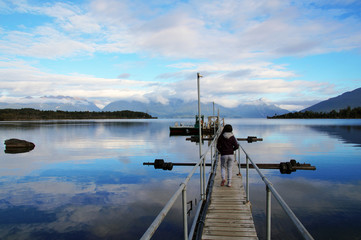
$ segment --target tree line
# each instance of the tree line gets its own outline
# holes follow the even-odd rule
[[[71,119],[132,119],[148,119],[155,118],[150,115],[146,113],[126,110],[121,111],[107,112],[100,112],[78,111],[62,111],[58,110],[56,111],[44,110],[40,110],[29,108],[24,108],[22,109],[0,109],[0,121],[9,121],[32,120],[38,120]]]
[[[351,107],[347,107],[347,108],[339,110],[340,111],[333,110],[330,112],[315,112],[311,111],[297,112],[289,113],[281,115],[277,115],[270,117],[266,117],[269,119],[291,119],[295,118],[304,119],[326,118],[331,119],[357,119],[361,118],[361,107],[358,107],[351,109]]]

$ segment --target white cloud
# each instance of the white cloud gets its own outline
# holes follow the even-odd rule
[[[63,95],[105,100],[124,98],[135,98],[147,102],[155,92],[159,102],[167,102],[167,98],[176,96],[188,100],[196,97],[195,72],[201,72],[206,76],[202,81],[202,89],[205,99],[214,99],[223,103],[234,104],[247,98],[267,97],[279,102],[279,98],[303,97],[315,94],[321,97],[334,92],[334,85],[330,84],[304,81],[286,66],[271,63],[273,59],[286,56],[302,56],[360,48],[361,34],[359,16],[347,7],[351,4],[358,4],[357,1],[342,2],[338,1],[328,2],[319,1],[315,4],[274,0],[248,1],[205,1],[173,2],[93,0],[80,5],[62,2],[40,3],[34,6],[25,1],[1,2],[0,7],[6,13],[18,12],[29,15],[48,17],[48,21],[31,27],[24,25],[20,28],[10,29],[5,25],[1,27],[0,52],[9,59],[2,59],[0,73],[2,95],[22,96]],[[56,60],[83,56],[96,57],[98,53],[113,54],[133,53],[141,57],[144,62],[151,61],[155,58],[177,60],[166,64],[167,69],[174,68],[169,72],[158,74],[157,80],[170,80],[169,84],[160,84],[155,81],[146,82],[131,78],[137,74],[127,70],[127,74],[120,74],[118,79],[110,79],[89,76],[50,74],[33,67],[34,63],[9,60],[21,57]],[[140,62],[132,59],[132,63]]]
[[[253,4],[246,1],[207,1],[193,2],[175,5],[173,9],[166,11],[159,9],[153,9],[158,15],[149,16],[146,3],[137,1],[138,7],[126,2],[97,0],[91,2],[88,7],[71,5],[59,2],[36,7],[17,3],[19,10],[32,14],[41,14],[55,18],[53,22],[49,22],[35,30],[46,28],[41,34],[26,32],[28,41],[15,35],[20,33],[10,32],[6,33],[8,41],[4,41],[2,45],[7,46],[8,52],[22,53],[28,56],[33,54],[37,57],[46,57],[46,52],[52,57],[70,56],[74,54],[92,53],[96,50],[112,52],[135,52],[144,51],[151,55],[179,58],[242,59],[246,57],[275,57],[291,55],[305,55],[345,49],[345,47],[359,47],[355,45],[345,44],[343,40],[356,44],[359,39],[360,31],[354,30],[360,27],[360,22],[356,19],[335,20],[326,15],[319,8],[313,11],[303,5],[293,6],[289,2],[279,1],[261,1]],[[21,51],[16,51],[21,44],[8,44],[17,37],[16,43],[25,43]],[[22,51],[30,46],[33,51]],[[58,50],[51,55],[49,49]],[[147,18],[139,11],[145,11]]]
[[[13,102],[16,99],[11,97],[12,96],[16,97],[52,95],[56,96],[61,95],[76,97],[88,98],[92,97],[110,99],[121,99],[133,97],[144,100],[143,96],[151,91],[158,85],[156,82],[141,81],[125,79],[111,79],[80,75],[64,75],[47,73],[28,65],[21,61],[13,61],[1,62],[0,60],[0,73],[1,89],[6,89],[6,99],[4,95],[1,101],[9,101]]]
[[[47,58],[54,59],[64,57],[70,57],[80,53],[85,54],[90,54],[95,51],[94,44],[72,39],[72,37],[64,34],[51,27],[45,26],[36,28],[33,33],[15,31],[9,32],[0,42],[0,51],[4,52],[5,54],[14,56],[18,55],[39,58]]]
[[[97,105],[102,106],[111,101],[122,99],[132,99],[147,102],[151,100],[167,104],[169,98],[176,97],[188,101],[197,99],[196,72],[201,69],[185,70],[162,76],[166,81],[169,77],[174,80],[162,83],[154,81],[141,81],[133,79],[118,78],[110,79],[77,74],[69,75],[64,75],[47,73],[28,65],[24,62],[18,61],[0,62],[0,79],[2,86],[0,101],[5,102],[22,102],[21,97],[30,96],[38,97],[46,95],[78,97],[91,100],[97,100]],[[310,82],[299,80],[284,80],[290,77],[295,77],[294,73],[281,66],[273,65],[269,63],[259,63],[253,64],[249,63],[244,65],[240,64],[203,64],[199,67],[205,70],[206,74],[201,80],[202,101],[213,102],[226,106],[236,106],[241,102],[253,100],[263,97],[267,97],[284,105],[293,105],[280,102],[282,98],[286,99],[296,97],[303,99],[312,94],[317,93],[322,97],[320,93],[325,92],[324,96],[333,91],[334,86],[327,83]]]

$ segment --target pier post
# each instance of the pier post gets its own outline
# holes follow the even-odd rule
[[[201,159],[202,157],[202,130],[201,115],[201,111],[200,92],[200,78],[202,77],[198,72],[197,75],[197,84],[198,102],[198,119],[199,137],[199,155]],[[204,170],[205,172],[205,166],[202,166],[202,163],[204,163],[204,159],[200,166],[200,188],[201,200],[204,200],[205,198],[205,185],[204,181],[205,175]]]
[[[182,197],[183,213],[183,224],[184,236],[184,240],[188,240],[188,230],[187,213],[187,202],[186,191],[186,187],[185,185],[182,191]]]
[[[246,155],[246,200],[247,202],[251,201],[249,199],[249,162],[248,155]]]
[[[266,226],[266,238],[267,240],[271,240],[271,191],[267,185],[266,188]]]
[[[211,172],[213,175],[214,169],[213,170],[214,163],[214,157],[213,153],[214,155],[213,150],[213,145],[211,145]]]
[[[204,156],[203,161],[203,200],[207,199],[206,198],[206,171],[205,167],[206,163],[206,159]]]

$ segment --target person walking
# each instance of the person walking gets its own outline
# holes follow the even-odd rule
[[[217,141],[217,148],[221,155],[221,176],[222,180],[221,182],[221,186],[225,186],[224,185],[226,181],[226,169],[227,171],[227,181],[228,179],[227,186],[231,188],[232,175],[232,171],[234,159],[234,151],[238,149],[239,145],[235,137],[232,132],[233,130],[232,126],[230,124],[226,124],[228,125],[225,125],[223,130]]]

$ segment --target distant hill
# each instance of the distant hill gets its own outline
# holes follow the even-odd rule
[[[270,117],[266,117],[268,118],[283,119],[291,119],[295,118],[302,119],[323,119],[327,118],[332,119],[361,119],[361,107],[351,108],[352,107],[348,107],[344,109],[340,109],[339,111],[333,110],[330,112],[314,112],[310,111],[298,112],[294,112],[281,115],[277,115]]]
[[[128,111],[128,110],[109,112],[102,112],[70,111],[59,111],[61,110],[53,111],[46,111],[28,108],[24,108],[20,109],[0,109],[0,121],[9,121],[32,120],[41,120],[64,119],[117,119],[149,119],[154,118],[148,114],[140,112]]]
[[[127,110],[147,113],[154,117],[163,118],[193,118],[198,112],[198,105],[197,101],[191,101],[189,102],[174,98],[169,100],[167,104],[152,101],[147,103],[129,100],[130,101],[123,100],[112,102],[102,109],[98,108],[95,104],[85,99],[66,96],[46,96],[39,98],[32,98],[30,97],[21,99],[18,103],[0,103],[0,109],[10,108],[15,109],[29,108],[47,111],[87,111],[91,112],[110,111],[110,112]],[[241,104],[234,108],[230,108],[215,104],[216,115],[219,108],[221,116],[231,118],[266,118],[267,116],[280,115],[290,112],[280,108],[273,104],[269,103],[263,99],[258,99],[258,100]],[[202,115],[209,116],[213,114],[213,103],[202,104],[201,105]]]
[[[171,99],[168,104],[162,104],[158,102],[153,102],[145,103],[137,101],[128,101],[122,100],[113,102],[107,105],[102,111],[118,111],[124,109],[135,111],[141,111],[160,118],[181,118],[194,117],[198,112],[198,106],[197,101],[186,102],[179,99]],[[216,115],[219,108],[221,115],[231,118],[265,118],[270,115],[283,114],[290,112],[274,105],[266,102],[262,99],[257,100],[257,101],[241,104],[234,108],[227,108],[217,104],[215,104],[215,113]],[[209,116],[213,114],[213,103],[202,104],[201,105],[201,111],[203,115]]]
[[[89,101],[85,99],[69,97],[70,96],[44,96],[40,98],[27,97],[16,103],[8,103],[0,102],[0,109],[10,108],[14,109],[29,108],[41,110],[50,110],[54,111],[58,110],[63,111],[101,111],[101,109],[97,107],[94,103]]]
[[[339,111],[340,109],[344,109],[348,107],[354,108],[359,107],[361,107],[361,88],[358,88],[352,91],[343,93],[343,94],[336,97],[332,98],[329,99],[316,104],[301,111],[302,112],[308,111],[317,112],[330,112],[333,110]]]

